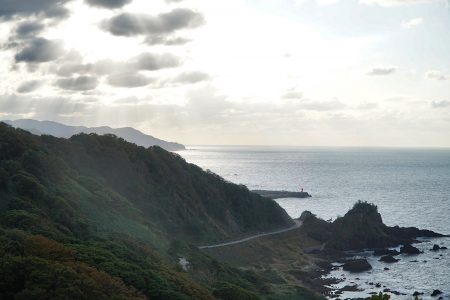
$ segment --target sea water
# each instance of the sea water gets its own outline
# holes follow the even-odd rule
[[[302,188],[311,194],[313,198],[303,199],[278,199],[277,201],[291,217],[298,218],[303,211],[308,210],[326,220],[334,219],[345,214],[357,200],[372,202],[377,205],[385,223],[389,225],[410,226],[433,230],[445,234],[450,234],[450,149],[329,148],[294,147],[212,146],[190,146],[187,150],[178,153],[188,161],[215,172],[230,182],[247,185],[249,189],[258,189],[298,191]],[[389,266],[389,271],[384,270],[386,264],[379,262],[367,253],[360,254],[369,259],[374,268],[370,273],[354,275],[338,270],[330,275],[347,279],[339,286],[356,284],[365,291],[357,293],[345,293],[340,298],[368,296],[369,292],[381,291],[386,288],[408,294],[408,296],[394,296],[394,299],[412,299],[411,294],[415,291],[423,292],[426,300],[434,289],[443,290],[445,298],[450,298],[450,250],[435,253],[428,250],[435,243],[442,244],[450,248],[450,239],[431,240],[417,246],[424,249],[425,253],[416,257],[400,257],[401,261]],[[380,283],[382,288],[377,288],[369,283]]]

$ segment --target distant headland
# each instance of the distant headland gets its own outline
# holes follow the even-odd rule
[[[261,190],[253,190],[251,191],[265,197],[273,199],[290,198],[308,198],[313,197],[307,192],[301,191],[301,192],[281,191]]]

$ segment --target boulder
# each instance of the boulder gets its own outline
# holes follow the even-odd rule
[[[411,255],[418,254],[422,253],[419,249],[411,245],[407,244],[400,248],[400,253],[405,254]]]
[[[373,253],[374,256],[382,256],[389,255],[393,256],[398,255],[401,253],[396,250],[384,249],[375,249]]]
[[[432,294],[430,295],[433,297],[437,296],[443,293],[441,292],[443,291],[438,290],[434,290]]]
[[[394,263],[399,261],[399,260],[390,255],[386,255],[384,256],[383,256],[378,260],[381,261],[388,263]]]
[[[431,250],[432,251],[436,251],[440,250],[440,246],[436,244],[434,244]]]
[[[352,272],[355,273],[367,271],[372,269],[372,267],[368,262],[366,259],[356,259],[348,261],[343,265],[343,269],[346,271]]]
[[[414,297],[422,295],[423,295],[425,294],[417,291],[416,290],[413,294]]]

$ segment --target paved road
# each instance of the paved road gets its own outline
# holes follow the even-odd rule
[[[287,232],[298,228],[302,226],[302,221],[298,220],[293,220],[295,221],[295,225],[291,227],[283,229],[265,233],[258,234],[251,236],[238,240],[227,242],[212,245],[204,246],[200,246],[199,249],[207,249],[221,247],[225,246],[238,244],[242,243],[258,238],[266,236],[275,235]]]

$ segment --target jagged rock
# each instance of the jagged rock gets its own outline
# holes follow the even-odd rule
[[[390,255],[386,255],[382,257],[378,260],[381,261],[388,263],[394,263],[399,261],[399,260]]]
[[[325,244],[324,251],[338,251],[372,249],[379,249],[374,254],[379,256],[386,255],[396,255],[395,250],[383,250],[383,249],[400,245],[416,243],[416,237],[442,237],[443,235],[427,230],[421,230],[413,227],[409,228],[391,227],[385,225],[378,211],[377,206],[364,202],[357,202],[354,207],[343,216],[338,218],[332,222],[328,222],[318,218],[310,212],[304,212],[300,218],[303,223],[302,228],[307,235],[320,242]]]
[[[431,295],[433,297],[437,296],[438,295],[442,294],[442,291],[436,289],[436,291],[435,289]]]
[[[405,254],[411,255],[418,254],[422,253],[419,249],[411,245],[407,244],[400,248],[400,253]]]
[[[401,253],[396,250],[384,249],[375,249],[373,253],[374,256],[382,256],[389,255],[393,256],[398,255]]]
[[[441,249],[439,245],[435,244],[434,244],[432,249],[430,250],[435,251],[437,251]]]
[[[346,262],[343,266],[343,269],[346,271],[353,272],[355,273],[367,271],[372,269],[372,267],[368,262],[366,259],[354,259],[356,260],[351,260]]]

